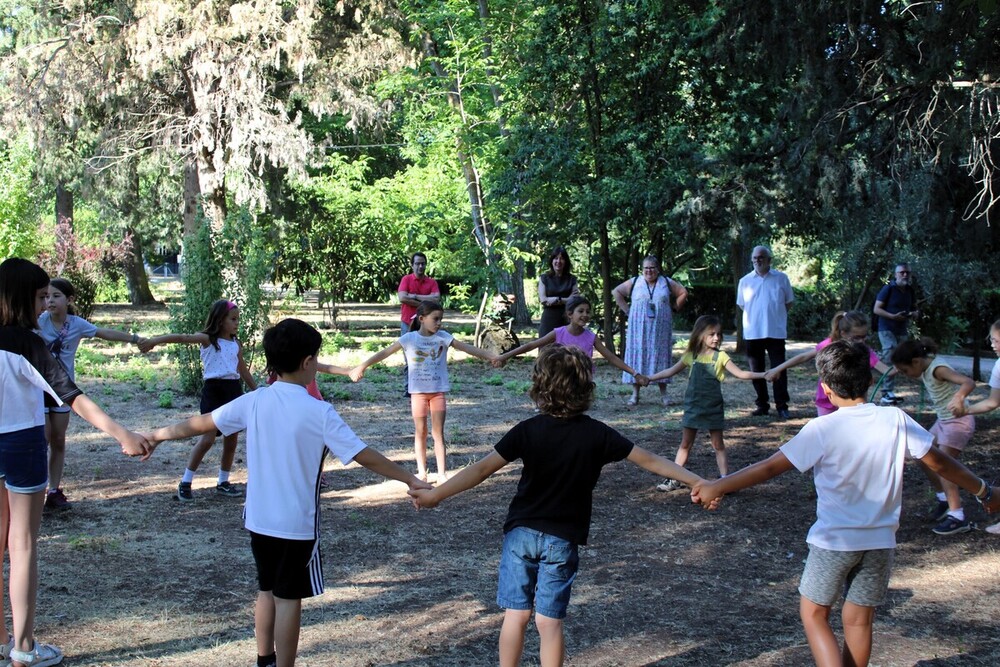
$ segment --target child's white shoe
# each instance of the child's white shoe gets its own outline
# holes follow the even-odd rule
[[[998,522],[989,526],[985,528],[985,532],[995,535],[1000,535],[1000,522]]]
[[[63,654],[57,647],[35,641],[33,650],[29,652],[19,651],[13,648],[9,652],[9,656],[10,664],[15,663],[20,663],[28,667],[49,667],[59,664],[63,659]]]

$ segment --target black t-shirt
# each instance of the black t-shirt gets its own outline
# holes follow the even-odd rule
[[[612,428],[584,414],[569,418],[558,418],[543,414],[521,422],[510,430],[494,448],[505,461],[523,460],[523,468],[517,491],[510,505],[504,528],[505,533],[516,527],[526,527],[565,539],[576,544],[586,544],[592,511],[592,494],[604,465],[627,458],[634,444]]]
[[[49,351],[41,337],[30,330],[17,326],[0,326],[0,354],[8,354],[22,357],[35,368],[64,403],[71,404],[74,398],[82,393],[70,378],[64,366]],[[34,392],[38,390],[34,385],[26,385],[19,383],[15,386],[8,386],[8,381],[14,378],[0,378],[2,393],[28,391]],[[45,402],[50,407],[56,404],[46,393]]]

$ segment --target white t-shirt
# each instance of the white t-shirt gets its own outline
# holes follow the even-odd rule
[[[994,364],[990,377],[989,384],[990,389],[1000,389],[1000,358]]]
[[[246,529],[260,534],[292,540],[318,539],[320,478],[324,456],[328,450],[346,466],[366,446],[342,419],[331,405],[310,396],[305,386],[280,381],[248,393],[213,411],[212,417],[219,430],[226,435],[246,430],[248,479],[244,516]]]
[[[424,336],[418,331],[412,331],[400,337],[399,341],[406,357],[408,377],[408,390],[410,394],[448,392],[450,388],[447,366],[447,358],[448,350],[453,341],[453,336],[444,330],[438,330],[433,336]]]
[[[200,348],[200,355],[203,366],[203,376],[204,380],[213,379],[239,379],[239,353],[240,347],[238,341],[218,338],[219,351],[211,344]]]
[[[46,311],[38,318],[39,333],[54,356],[62,363],[71,379],[75,381],[75,355],[82,338],[90,338],[95,336],[98,328],[87,320],[74,315],[68,315],[63,326],[56,328],[51,320],[50,312]]]
[[[752,271],[739,280],[736,303],[743,311],[742,321],[744,338],[753,340],[766,338],[785,339],[787,335],[787,307],[794,299],[794,294],[787,275],[772,268],[763,277]]]
[[[839,410],[808,422],[797,435],[781,447],[781,451],[801,473],[812,468],[817,495],[817,519],[810,529],[806,540],[809,544],[832,551],[853,551],[895,548],[895,534],[899,524],[902,495],[902,479],[906,453],[918,459],[926,455],[933,443],[933,436],[902,411],[893,407],[882,407],[866,403]]]

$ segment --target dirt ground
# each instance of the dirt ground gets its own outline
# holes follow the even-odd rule
[[[194,484],[196,501],[183,505],[172,497],[193,441],[164,443],[146,464],[123,457],[114,442],[75,417],[71,425],[64,487],[73,504],[70,511],[43,517],[36,636],[65,650],[67,666],[254,665],[253,614],[255,575],[239,499],[216,497],[213,489],[220,444],[209,453]],[[685,492],[658,493],[657,478],[625,462],[607,466],[597,489],[590,543],[584,548],[566,626],[569,666],[779,666],[811,664],[798,616],[797,586],[807,548],[803,538],[814,519],[815,497],[810,475],[792,473],[727,499],[722,509],[711,513],[691,505]],[[493,666],[502,614],[495,604],[496,577],[503,519],[520,471],[514,463],[477,488],[430,511],[415,512],[398,482],[382,482],[364,468],[331,463],[321,509],[326,593],[305,603],[299,664],[314,667]],[[1000,616],[1000,539],[980,530],[952,537],[934,536],[924,515],[930,504],[929,488],[919,469],[909,466],[897,560],[888,601],[877,613],[873,666],[1000,665],[996,619]],[[525,389],[532,361],[523,358],[496,372],[477,361],[453,361],[447,427],[450,467],[455,470],[483,456],[509,427],[533,414]],[[412,470],[412,421],[401,388],[397,357],[388,370],[357,383],[324,384],[337,390],[336,409],[366,442]],[[751,418],[752,388],[734,379],[724,384],[728,421],[726,440],[733,470],[768,456],[813,416],[814,375],[800,368],[792,373],[793,419]],[[177,396],[169,409],[157,406],[162,393],[177,382],[167,353],[153,353],[154,378],[127,382],[80,377],[82,387],[114,416],[138,431],[195,415],[197,399]],[[663,408],[650,388],[636,408],[627,408],[620,374],[597,361],[598,399],[591,412],[646,448],[672,458],[680,439],[680,407]],[[982,417],[965,462],[982,474],[1000,478],[997,416]],[[103,326],[143,325],[166,316],[163,309],[104,308],[94,318]],[[347,307],[342,320],[353,328],[395,327],[392,307]],[[711,446],[699,438],[688,466],[701,475],[716,475]],[[129,348],[88,341],[83,345],[109,355],[110,364],[128,364]],[[328,360],[348,366],[371,353],[346,350]],[[908,410],[920,406],[916,385],[900,383]],[[968,496],[965,511],[983,527],[991,522]],[[537,634],[531,631],[523,664],[536,665]],[[246,480],[242,437],[233,481]],[[684,382],[677,382],[668,391],[679,402]],[[917,417],[927,426],[934,420],[926,410]]]

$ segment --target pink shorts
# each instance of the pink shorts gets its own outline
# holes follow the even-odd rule
[[[970,440],[975,430],[975,420],[972,414],[957,418],[945,419],[938,419],[930,429],[930,433],[936,437],[939,446],[946,446],[961,451]]]
[[[434,393],[419,393],[411,394],[410,398],[411,402],[411,410],[414,418],[419,419],[425,419],[429,413],[442,412],[446,412],[446,394],[442,392]]]

